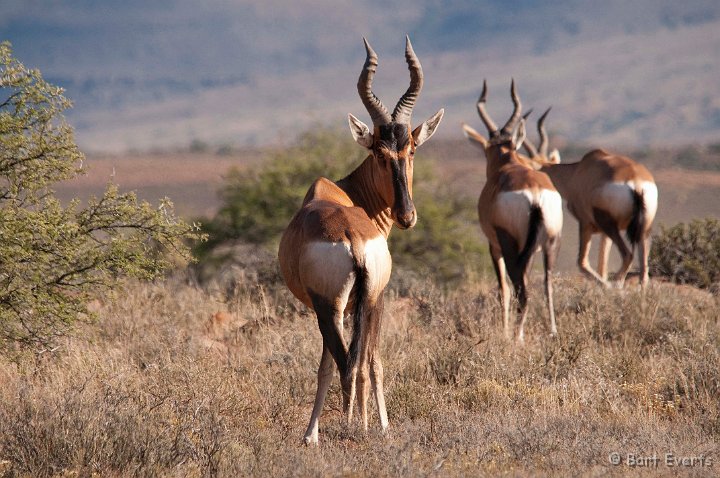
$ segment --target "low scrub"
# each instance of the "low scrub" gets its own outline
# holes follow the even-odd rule
[[[709,288],[717,292],[720,284],[720,220],[708,218],[695,220],[688,224],[681,223],[669,228],[662,228],[659,234],[654,237],[650,255],[650,273],[656,277],[663,277],[677,283],[693,285],[702,288]]]

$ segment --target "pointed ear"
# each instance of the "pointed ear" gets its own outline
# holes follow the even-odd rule
[[[427,120],[424,123],[413,130],[412,134],[416,147],[418,147],[430,138],[436,130],[444,114],[444,109],[440,109],[437,113]]]
[[[483,149],[487,148],[487,140],[479,133],[467,124],[462,123],[462,127],[464,135],[474,144],[475,144]]]
[[[549,162],[553,164],[559,164],[561,161],[560,153],[557,149],[553,149],[553,151],[549,154],[548,161]]]
[[[372,147],[373,141],[373,136],[368,127],[368,126],[358,119],[351,114],[348,114],[349,124],[352,135],[356,142],[362,146],[369,149]]]
[[[521,119],[513,132],[512,137],[512,142],[513,146],[516,151],[520,149],[526,137],[525,120]]]

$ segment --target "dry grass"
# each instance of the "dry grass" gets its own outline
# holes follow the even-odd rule
[[[688,470],[697,475],[717,474],[720,457],[720,304],[717,297],[691,288],[654,283],[645,294],[633,289],[605,291],[574,278],[560,278],[555,292],[561,338],[551,341],[546,330],[539,284],[533,284],[527,346],[519,350],[503,340],[493,283],[483,281],[446,293],[427,280],[396,282],[388,296],[382,340],[390,429],[389,436],[380,436],[374,414],[368,434],[343,425],[338,380],[331,389],[320,425],[320,448],[306,448],[300,444],[312,406],[321,342],[314,318],[297,304],[280,283],[272,260],[252,251],[253,260],[233,275],[239,279],[202,289],[178,278],[154,285],[126,284],[120,289],[118,302],[101,307],[99,324],[82,330],[83,339],[70,340],[55,356],[19,365],[0,361],[0,476],[224,476],[347,475],[358,476],[595,475],[639,473],[643,470],[608,464],[609,452],[712,457],[714,466]],[[669,475],[675,471],[661,463],[656,470]]]

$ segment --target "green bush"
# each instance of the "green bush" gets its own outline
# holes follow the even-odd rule
[[[650,275],[664,277],[678,283],[694,285],[701,288],[708,288],[715,287],[720,281],[720,220],[709,218],[695,220],[689,224],[681,223],[669,228],[663,227],[660,233],[654,237],[649,259],[650,265]]]
[[[71,105],[60,88],[48,84],[37,70],[29,69],[13,57],[9,43],[0,43],[0,352],[19,354],[29,351],[40,353],[54,346],[56,339],[67,334],[78,319],[92,317],[86,305],[98,291],[109,290],[120,276],[151,278],[158,276],[170,263],[171,257],[161,252],[168,251],[189,259],[189,252],[183,241],[194,229],[174,216],[171,203],[166,200],[157,208],[139,202],[133,193],[121,193],[111,184],[101,198],[91,198],[83,209],[77,199],[64,206],[54,196],[52,185],[82,173],[83,156],[75,144],[72,129],[63,121],[62,112]]]
[[[283,231],[299,208],[311,183],[321,176],[336,180],[346,176],[366,158],[366,151],[353,142],[346,132],[320,128],[302,135],[295,145],[272,154],[260,167],[240,171],[236,169],[230,171],[220,192],[222,205],[214,218],[201,221],[209,240],[198,245],[196,252],[202,264],[209,265],[227,260],[227,256],[218,257],[217,252],[226,248],[219,247],[235,241],[263,244],[276,249]],[[412,270],[422,274],[433,272],[441,280],[459,279],[486,262],[481,259],[486,249],[481,243],[472,202],[456,199],[434,173],[434,161],[421,153],[415,163],[414,186],[414,197],[419,219],[415,228],[407,231],[393,231],[388,241],[395,267]]]

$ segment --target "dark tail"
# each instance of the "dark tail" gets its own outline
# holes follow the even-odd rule
[[[542,211],[539,205],[533,204],[531,207],[529,221],[528,233],[526,242],[518,257],[517,263],[519,270],[524,271],[532,255],[535,250],[543,217]]]
[[[496,228],[496,232],[499,240],[503,256],[505,259],[508,274],[514,283],[520,282],[535,249],[543,219],[542,211],[539,205],[531,205],[529,219],[528,232],[525,244],[521,250],[515,238],[502,228]]]
[[[351,342],[349,347],[347,367],[346,371],[349,375],[357,362],[359,352],[361,348],[361,341],[363,338],[363,325],[365,317],[367,313],[367,301],[368,289],[367,285],[368,279],[368,272],[364,265],[358,260],[356,250],[353,251],[355,278],[354,310],[353,311],[353,328]],[[353,244],[350,249],[354,249]]]
[[[633,247],[642,240],[646,225],[645,203],[641,192],[633,190],[633,214],[626,231],[626,235]]]

